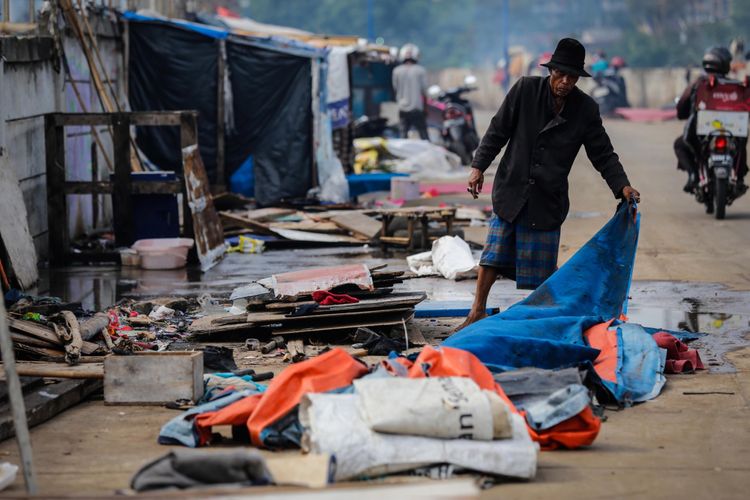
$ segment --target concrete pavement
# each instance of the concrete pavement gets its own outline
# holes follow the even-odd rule
[[[540,455],[538,476],[533,482],[506,482],[483,492],[486,497],[523,498],[619,498],[624,497],[667,498],[746,498],[750,487],[750,354],[748,343],[750,294],[693,282],[723,283],[738,289],[750,290],[750,251],[750,196],[729,207],[726,221],[717,221],[704,213],[703,207],[681,191],[685,175],[676,171],[670,144],[681,130],[681,123],[644,124],[610,121],[605,123],[633,184],[642,193],[642,227],[631,306],[677,312],[679,322],[694,306],[682,299],[691,298],[710,321],[704,324],[712,335],[726,335],[722,325],[733,314],[732,344],[722,346],[733,351],[724,359],[717,355],[717,363],[730,362],[730,373],[704,372],[694,375],[671,376],[664,392],[658,399],[623,411],[610,411],[595,444],[587,450],[546,452]],[[159,408],[105,407],[101,401],[91,401],[31,430],[43,494],[93,493],[100,495],[125,486],[138,465],[168,450],[154,442],[160,426],[175,413]],[[615,209],[616,201],[582,152],[571,173],[571,214],[562,229],[561,264],[600,228]],[[238,279],[256,279],[268,274],[268,263],[286,258],[274,252],[254,259],[245,270],[230,260],[217,271],[213,279],[227,278],[226,287],[232,288]],[[411,280],[408,286],[428,288],[432,299],[471,298],[473,282],[449,283]],[[499,304],[508,305],[523,296],[506,281],[498,282],[493,296]],[[0,442],[0,456],[18,463],[14,441]],[[318,257],[317,265],[330,265],[353,257],[333,254]],[[20,478],[8,493],[21,492]],[[652,316],[652,321],[669,320],[671,315]],[[203,290],[203,283],[182,284]],[[650,326],[676,327],[672,324],[654,324]],[[440,324],[448,332],[450,321]],[[381,260],[363,255],[365,261]],[[387,261],[403,263],[403,257]],[[704,350],[706,359],[714,355]]]

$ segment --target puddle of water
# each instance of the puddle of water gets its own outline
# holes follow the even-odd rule
[[[672,330],[684,330],[694,332],[701,332],[707,334],[690,343],[691,347],[699,350],[702,360],[711,373],[733,373],[737,370],[726,358],[727,353],[749,345],[750,335],[750,315],[688,311],[684,311],[647,307],[631,306],[628,312],[628,321],[650,327]]]
[[[196,296],[206,293],[219,297],[228,296],[237,286],[277,273],[295,269],[360,262],[370,265],[387,264],[392,270],[406,269],[404,255],[381,255],[376,249],[365,247],[339,248],[272,251],[259,255],[229,255],[217,266],[205,274],[194,268],[165,271],[150,271],[134,268],[111,266],[96,266],[43,270],[37,294],[57,296],[64,300],[81,302],[85,309],[102,311],[124,297],[147,297],[163,295]],[[724,359],[727,353],[750,344],[750,294],[728,290],[718,285],[671,282],[633,282],[628,316],[630,321],[650,327],[708,333],[690,345],[700,350],[702,359],[712,372],[734,372],[734,367]],[[454,282],[438,278],[406,280],[401,289],[426,291],[429,300],[463,302],[470,306],[476,284],[474,280]],[[502,280],[495,284],[488,302],[503,309],[522,299],[528,292],[516,290],[513,282]]]

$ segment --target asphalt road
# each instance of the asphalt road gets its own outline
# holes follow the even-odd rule
[[[743,289],[750,289],[750,196],[744,196],[727,209],[726,219],[720,221],[705,213],[704,207],[681,190],[687,176],[676,168],[676,161],[672,149],[673,140],[681,133],[683,122],[635,123],[619,120],[605,120],[605,126],[620,157],[632,184],[642,195],[641,209],[642,223],[634,279],[716,282]],[[570,174],[571,211],[562,228],[560,265],[593,235],[611,215],[617,203],[601,177],[588,160],[583,147]],[[478,112],[479,125],[486,127],[492,113]],[[489,199],[489,185],[485,195]]]

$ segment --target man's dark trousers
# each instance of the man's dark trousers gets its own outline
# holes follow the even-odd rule
[[[422,140],[428,140],[428,137],[425,114],[422,110],[413,110],[409,111],[399,111],[400,125],[400,134],[402,138],[407,138],[409,130],[413,127],[418,131],[419,135]]]

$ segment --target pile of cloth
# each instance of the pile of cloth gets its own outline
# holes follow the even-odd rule
[[[659,394],[666,381],[664,374],[668,351],[660,347],[654,335],[664,343],[670,338],[686,341],[697,338],[696,334],[685,332],[668,332],[627,322],[627,302],[634,264],[639,232],[640,216],[635,205],[622,202],[610,221],[555,273],[525,299],[499,314],[473,324],[446,340],[444,345],[473,352],[488,368],[498,372],[530,367],[554,370],[574,366],[593,366],[598,381],[600,398],[625,406],[654,398]],[[675,346],[673,356],[679,355]]]
[[[637,245],[640,217],[634,205],[621,204],[611,220],[584,247],[530,296],[503,312],[473,324],[437,347],[429,347],[407,357],[394,354],[372,367],[338,348],[287,368],[265,388],[256,385],[215,397],[164,426],[159,441],[197,447],[215,442],[214,426],[233,426],[235,438],[242,437],[254,446],[270,449],[296,448],[336,457],[335,481],[352,480],[448,464],[458,470],[529,480],[535,476],[539,450],[573,449],[591,445],[600,432],[602,402],[626,406],[658,396],[665,383],[664,369],[677,372],[703,368],[699,355],[681,342],[697,336],[686,332],[667,332],[627,322],[627,300]]]
[[[355,173],[380,171],[411,174],[413,178],[433,179],[437,177],[444,178],[464,178],[465,172],[461,166],[461,160],[457,155],[442,147],[425,140],[402,139],[374,137],[354,139],[354,145],[356,153],[354,168]]]

